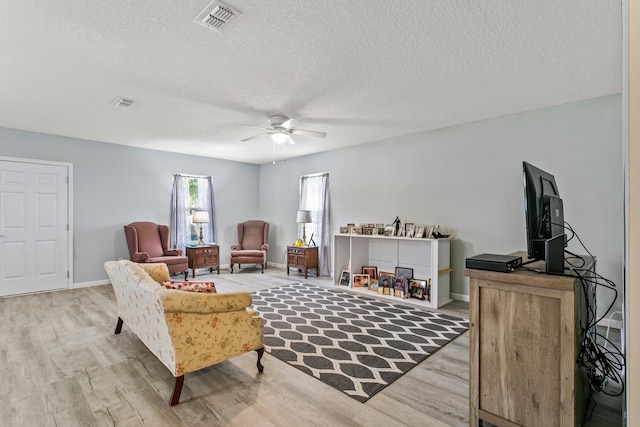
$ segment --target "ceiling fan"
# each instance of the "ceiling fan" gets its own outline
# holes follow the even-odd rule
[[[295,143],[291,136],[292,135],[300,135],[325,138],[327,134],[325,132],[297,129],[296,127],[300,122],[297,120],[289,118],[283,115],[274,115],[269,118],[269,127],[264,127],[242,124],[238,125],[241,126],[255,128],[267,131],[244,139],[243,142],[256,138],[263,135],[270,135],[274,143],[279,144],[286,144],[291,145]]]

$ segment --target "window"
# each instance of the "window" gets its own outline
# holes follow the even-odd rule
[[[197,242],[199,238],[200,226],[192,223],[191,216],[194,211],[209,211],[210,223],[202,224],[203,240],[207,243],[215,243],[214,205],[212,180],[210,176],[199,176],[175,174],[174,178],[172,195],[171,230],[170,243],[172,247],[184,249],[188,245]]]
[[[306,235],[309,243],[311,236],[318,247],[318,252],[320,268],[319,275],[327,276],[331,274],[330,231],[329,224],[329,173],[320,173],[322,174],[305,175],[300,177],[299,209],[311,211],[312,220],[312,224],[306,224]],[[299,226],[299,236],[302,236],[302,225]]]

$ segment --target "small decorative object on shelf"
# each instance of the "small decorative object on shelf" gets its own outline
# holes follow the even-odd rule
[[[408,279],[404,277],[397,276],[393,278],[394,296],[403,298],[408,297]]]
[[[354,274],[353,277],[353,287],[368,287],[370,278],[369,275],[365,274]]]
[[[351,223],[346,226],[339,227],[339,234],[349,234],[367,236],[401,237],[414,238],[425,238],[432,239],[447,238],[451,235],[440,233],[438,225],[417,224],[408,222],[402,224],[398,216],[391,224],[383,224],[361,223],[357,226]]]
[[[430,293],[428,289],[429,287],[429,281],[427,280],[411,279],[409,282],[409,291],[410,297],[422,300],[429,300]]]
[[[394,230],[394,234],[395,236],[399,236],[401,234],[399,234],[401,223],[401,222],[398,216],[397,215],[394,221],[393,220]]]
[[[395,276],[403,277],[407,279],[412,279],[413,277],[413,268],[401,267],[396,267],[395,270]]]
[[[412,238],[415,233],[415,224],[411,223],[405,223],[405,228],[404,226],[405,232],[405,236],[411,238]]]
[[[376,279],[378,278],[377,267],[373,266],[363,266],[362,269],[362,274],[367,274],[369,275],[371,279]]]
[[[345,286],[349,286],[350,284],[350,272],[347,270],[342,270],[340,278],[339,285]]]

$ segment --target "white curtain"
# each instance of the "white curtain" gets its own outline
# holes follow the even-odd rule
[[[210,223],[202,224],[203,240],[207,243],[216,243],[216,238],[214,216],[214,203],[212,179],[210,176],[197,176],[174,174],[171,207],[170,242],[172,247],[183,249],[188,245],[199,239],[200,224],[191,224],[191,213],[196,210],[205,210],[209,212]]]
[[[306,235],[308,242],[312,236],[318,248],[318,252],[320,268],[319,275],[326,276],[330,276],[331,272],[331,253],[330,246],[331,240],[329,222],[329,172],[325,173],[301,176],[300,181],[299,210],[311,210],[312,224],[306,224]],[[302,233],[302,224],[299,224],[298,235],[301,239]]]

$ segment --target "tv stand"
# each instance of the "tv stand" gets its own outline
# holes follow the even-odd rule
[[[470,426],[477,427],[484,421],[500,427],[520,425],[543,426],[579,426],[586,408],[589,386],[585,368],[576,362],[587,326],[586,321],[587,298],[594,294],[592,289],[583,289],[581,281],[575,276],[558,276],[522,269],[507,273],[469,269],[465,269],[465,275],[470,278],[470,369],[469,374]],[[594,273],[595,259],[584,257],[587,261],[583,275]],[[539,261],[531,265],[539,271],[544,271],[543,261]]]

